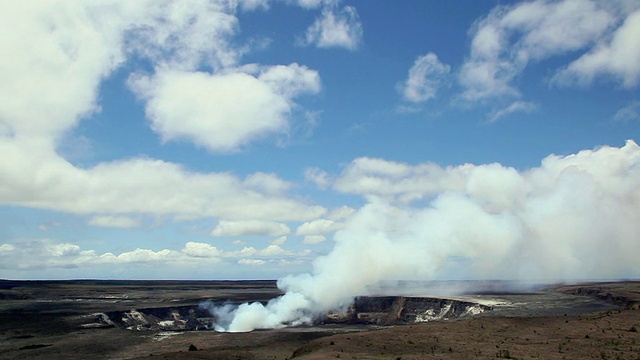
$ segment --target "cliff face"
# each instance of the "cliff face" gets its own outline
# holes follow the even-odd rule
[[[346,311],[327,314],[325,318],[321,319],[319,323],[348,324],[391,325],[455,319],[479,314],[491,309],[491,307],[471,302],[450,299],[423,297],[382,296],[378,297],[358,297]],[[101,328],[116,327],[137,330],[185,331],[210,330],[216,320],[204,309],[197,306],[178,306],[169,308],[146,308],[96,313],[76,317],[73,322],[77,327],[86,328]]]
[[[114,311],[103,313],[96,313],[75,318],[76,325],[82,328],[95,328],[118,327],[134,330],[150,330],[183,331],[209,330],[213,320],[211,316],[207,311],[196,306],[178,306],[180,307],[162,308],[132,309],[124,311]]]
[[[592,297],[598,299],[629,309],[636,310],[640,309],[640,281],[627,281],[625,282],[608,282],[588,284],[568,285],[553,288],[551,290],[569,294]]]
[[[389,296],[381,296],[379,297],[357,297],[351,307],[344,312],[329,314],[324,322],[334,323],[370,324],[381,325],[406,324],[421,322],[455,319],[475,315],[491,309],[490,306],[465,301],[441,298],[419,297]]]

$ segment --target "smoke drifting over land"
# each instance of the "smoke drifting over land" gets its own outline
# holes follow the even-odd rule
[[[520,172],[497,164],[440,169],[442,178],[449,177],[459,179],[441,186],[444,190],[419,206],[391,201],[373,196],[368,197],[369,203],[358,211],[335,237],[335,247],[329,254],[315,260],[311,273],[288,276],[279,280],[278,285],[286,294],[264,306],[260,303],[244,304],[236,308],[218,308],[213,311],[218,319],[218,330],[235,332],[305,323],[330,310],[349,305],[354,296],[365,295],[380,282],[399,279],[502,279],[544,282],[566,279],[605,279],[640,276],[637,261],[640,251],[640,146],[629,140],[623,148],[604,147],[563,157],[552,155],[544,159],[539,167]]]

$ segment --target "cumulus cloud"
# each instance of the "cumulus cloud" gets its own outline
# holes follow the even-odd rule
[[[102,265],[124,264],[158,262],[168,262],[181,259],[182,254],[166,249],[158,251],[140,248],[130,251],[123,252],[117,255],[108,252],[100,254],[93,250],[83,250],[79,245],[68,243],[60,243],[50,239],[19,239],[16,243],[2,245],[8,250],[0,253],[0,269],[8,269],[26,271],[34,269],[73,268],[78,268]]]
[[[317,244],[325,241],[328,239],[323,235],[305,235],[302,241],[303,244]]]
[[[73,244],[64,243],[62,244],[58,244],[48,247],[49,254],[56,257],[63,256],[69,256],[78,255],[80,252],[80,247]]]
[[[11,243],[0,244],[0,273],[10,269],[14,277],[35,269],[77,268],[83,271],[96,266],[105,266],[123,264],[157,264],[170,265],[176,268],[186,268],[194,265],[203,266],[226,262],[232,259],[242,259],[256,263],[272,261],[278,262],[284,260],[291,263],[304,261],[308,261],[309,251],[292,251],[273,244],[261,249],[247,247],[233,251],[226,251],[207,243],[187,242],[180,251],[168,249],[155,250],[140,248],[115,254],[110,252],[100,253],[94,250],[86,250],[76,244],[56,241],[52,239],[18,239]],[[105,273],[101,276],[109,276],[110,273]]]
[[[418,57],[409,71],[407,79],[400,85],[400,90],[402,95],[405,100],[414,103],[420,103],[435,97],[438,89],[448,81],[450,70],[450,66],[442,63],[434,53],[428,53],[428,54]]]
[[[253,235],[276,236],[286,235],[290,233],[289,227],[284,224],[270,221],[251,220],[237,221],[221,220],[210,235],[219,237],[226,236],[242,236]]]
[[[349,164],[332,185],[335,190],[345,193],[358,194],[367,197],[373,196],[396,201],[409,202],[426,198],[447,189],[456,189],[465,186],[463,178],[474,166],[469,164],[456,167],[444,168],[432,163],[424,163],[413,166],[405,163],[401,163],[377,158],[362,157],[354,160]]]
[[[224,252],[223,257],[246,257],[271,258],[294,257],[305,257],[310,254],[310,250],[303,250],[297,251],[287,250],[280,246],[282,244],[275,244],[271,243],[266,247],[262,249],[257,249],[253,247],[244,247],[243,249],[236,251],[230,251]]]
[[[239,261],[238,259],[238,264],[245,265],[254,266],[258,266],[266,264],[266,261],[261,259],[240,259]]]
[[[37,1],[23,1],[19,3],[2,3],[0,19],[4,29],[10,29],[12,36],[0,41],[0,51],[13,55],[0,59],[0,68],[3,81],[0,85],[0,96],[14,99],[0,105],[0,117],[5,125],[3,131],[12,134],[59,135],[77,124],[80,119],[98,110],[96,101],[99,84],[130,56],[137,56],[149,59],[159,66],[185,70],[204,64],[219,69],[236,63],[242,51],[229,45],[229,40],[237,30],[237,20],[234,14],[235,8],[230,2],[214,1],[156,1],[116,2],[100,1],[88,2],[52,1],[45,4]]]
[[[259,251],[256,254],[260,256],[270,257],[281,256],[289,256],[294,255],[292,251],[285,250],[281,247],[275,244],[271,244],[266,247],[266,248]]]
[[[328,174],[324,171],[320,169],[316,168],[306,168],[304,174],[305,180],[315,185],[320,188],[324,189],[328,186],[330,182]]]
[[[300,235],[323,234],[332,233],[342,228],[343,224],[332,220],[326,219],[316,219],[302,224],[296,229],[295,234]]]
[[[3,80],[0,84],[0,96],[13,99],[0,105],[0,118],[4,128],[2,132],[6,135],[24,134],[29,135],[59,135],[65,130],[77,124],[80,118],[97,110],[96,98],[97,86],[103,78],[123,61],[124,57],[120,44],[125,25],[120,19],[123,15],[117,11],[106,11],[102,14],[106,21],[99,23],[91,22],[91,17],[102,11],[103,6],[97,3],[87,6],[69,2],[42,4],[36,1],[26,1],[18,3],[5,2],[0,7],[0,18],[4,31],[10,31],[13,36],[5,36],[0,43],[0,52],[11,55],[0,58],[0,75]],[[62,7],[65,11],[52,11],[51,5]],[[125,13],[134,6],[129,6]]]
[[[220,75],[196,72],[161,71],[153,79],[141,78],[132,81],[132,87],[139,96],[147,101],[146,112],[154,130],[159,133],[164,141],[186,139],[213,152],[224,152],[237,151],[239,147],[267,134],[286,131],[286,113],[290,110],[286,101],[275,94],[263,83],[250,75],[241,73]]]
[[[331,210],[327,216],[328,219],[333,220],[343,220],[349,217],[355,213],[357,211],[353,208],[348,206],[341,206]]]
[[[288,66],[266,67],[257,75],[240,72],[232,72],[221,74],[160,70],[151,78],[145,76],[132,78],[130,83],[135,92],[147,102],[146,113],[152,124],[153,129],[166,141],[185,139],[204,147],[213,152],[230,152],[239,150],[242,146],[271,134],[287,133],[289,126],[289,116],[294,105],[292,98],[303,93],[317,93],[320,88],[320,81],[317,72],[294,63]]]
[[[16,139],[0,139],[0,150],[6,159],[0,167],[0,180],[4,185],[0,190],[0,199],[2,203],[83,214],[99,213],[124,214],[141,213],[155,215],[166,215],[182,218],[218,217],[233,219],[309,220],[320,216],[327,210],[321,207],[308,205],[279,193],[283,188],[284,182],[272,176],[252,175],[243,180],[229,173],[200,173],[187,171],[178,164],[153,159],[139,158],[98,164],[90,168],[78,168],[59,157],[48,147],[36,141],[23,141]]]
[[[556,82],[564,85],[571,84],[590,85],[596,78],[612,78],[626,88],[636,87],[640,81],[640,44],[637,40],[640,36],[640,9],[628,15],[621,26],[615,30],[610,40],[604,42],[568,65],[565,69],[561,70],[554,78]]]
[[[193,70],[204,64],[215,69],[219,69],[234,65],[243,53],[243,49],[230,45],[230,40],[238,30],[238,21],[235,15],[238,2],[189,0],[182,2],[162,1],[156,2],[142,3],[142,8],[137,9],[135,22],[128,25],[125,42],[128,51],[146,57],[159,66],[185,70]]]
[[[620,2],[610,3],[587,0],[574,0],[552,1],[539,0],[497,7],[487,16],[476,22],[471,31],[471,53],[459,72],[459,80],[464,89],[462,96],[465,100],[473,101],[502,96],[519,96],[519,90],[512,84],[530,62],[536,62],[556,56],[577,52],[584,54],[558,72],[554,79],[554,83],[589,83],[597,75],[609,75],[628,88],[637,84],[639,69],[637,63],[640,45],[634,40],[638,32],[638,14],[632,10],[638,10],[638,5],[629,5],[627,11],[619,11]]]
[[[320,48],[341,47],[350,50],[356,50],[362,41],[363,33],[363,29],[356,8],[351,6],[344,6],[340,8],[337,2],[331,2],[324,6],[321,16],[307,29],[303,42],[306,45],[314,44]],[[316,5],[317,1],[312,3]]]
[[[187,242],[184,247],[181,251],[185,254],[192,257],[206,258],[219,257],[223,256],[223,252],[216,247],[206,243],[191,242]]]
[[[287,241],[287,237],[285,236],[281,236],[277,238],[270,241],[270,244],[277,245],[282,245],[286,243]]]
[[[0,203],[84,214],[101,214],[91,220],[96,225],[132,226],[122,218],[137,214],[169,215],[179,219],[206,217],[242,219],[308,220],[322,215],[323,209],[306,205],[286,195],[288,184],[272,174],[256,173],[241,179],[228,173],[201,173],[187,171],[177,164],[159,160],[137,157],[79,168],[61,156],[60,141],[81,119],[99,110],[98,91],[102,82],[131,58],[142,59],[153,69],[149,75],[134,67],[129,83],[146,103],[147,114],[155,131],[165,140],[186,139],[213,151],[233,151],[265,136],[287,133],[297,95],[319,92],[320,85],[318,73],[298,64],[267,66],[239,66],[238,62],[246,48],[229,45],[237,30],[237,1],[179,1],[97,1],[89,3],[70,1],[2,3],[0,22],[14,34],[0,41],[0,51],[13,56],[0,58],[0,97],[14,100],[0,104],[0,149],[4,160],[0,165]],[[212,103],[236,117],[232,121],[215,109]],[[260,2],[241,3],[250,8]]]
[[[167,249],[164,249],[156,252],[152,250],[138,248],[132,251],[122,253],[116,256],[109,253],[105,254],[101,256],[102,260],[109,262],[121,263],[140,262],[151,262],[164,261],[171,260],[172,257],[178,256],[178,253]]]

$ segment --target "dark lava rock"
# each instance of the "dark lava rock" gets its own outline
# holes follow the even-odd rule
[[[188,351],[198,351],[198,349],[195,345],[191,344],[188,349]]]
[[[19,350],[28,350],[35,349],[52,346],[54,344],[32,344],[34,345],[29,345],[19,348]]]
[[[419,322],[446,320],[451,320],[476,315],[493,308],[476,303],[458,300],[439,298],[419,297],[389,296],[357,297],[354,302],[345,312],[328,314],[325,322],[332,323],[367,324],[388,325],[409,324]]]

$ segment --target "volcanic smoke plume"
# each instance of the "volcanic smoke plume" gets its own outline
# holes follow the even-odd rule
[[[539,167],[520,172],[497,164],[476,166],[468,164],[456,167],[438,169],[439,192],[431,196],[419,206],[374,197],[351,218],[345,229],[335,234],[335,248],[327,255],[316,259],[311,273],[288,276],[278,281],[278,287],[286,293],[264,306],[259,303],[243,304],[236,308],[224,307],[215,309],[218,330],[237,332],[307,323],[319,315],[350,304],[354,296],[367,295],[369,289],[383,281],[402,279],[501,279],[543,282],[547,281],[638,277],[640,273],[640,147],[630,139],[622,148],[603,147],[563,157],[552,155],[544,159]]]

